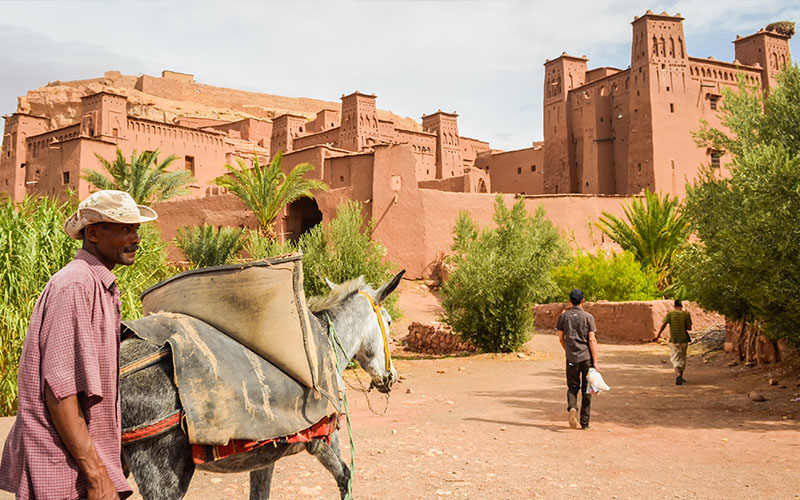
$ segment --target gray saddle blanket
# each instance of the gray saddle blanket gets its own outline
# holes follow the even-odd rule
[[[223,445],[234,439],[258,441],[291,435],[310,427],[325,416],[340,412],[338,378],[334,367],[329,366],[333,356],[319,348],[318,378],[321,395],[290,377],[273,365],[212,326],[191,316],[174,313],[159,313],[123,323],[140,338],[161,346],[168,343],[172,352],[175,381],[185,415],[183,425],[191,444]],[[331,347],[326,338],[316,339],[317,345]]]

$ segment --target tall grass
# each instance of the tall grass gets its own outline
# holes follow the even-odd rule
[[[17,368],[31,313],[39,294],[51,276],[71,260],[79,246],[79,242],[70,238],[63,230],[64,219],[74,209],[70,203],[61,203],[45,198],[39,199],[27,198],[21,203],[16,205],[6,201],[0,204],[0,379],[0,415],[8,415],[16,412],[17,382]]]
[[[63,228],[64,220],[75,208],[71,202],[62,203],[46,198],[27,198],[17,205],[7,201],[0,203],[0,416],[15,414],[17,406],[17,377],[18,365],[31,314],[37,298],[52,275],[72,260],[81,243],[68,237]],[[123,320],[141,317],[140,292],[175,273],[174,269],[166,263],[165,245],[153,225],[145,224],[140,227],[142,242],[134,265],[115,269],[121,294]]]

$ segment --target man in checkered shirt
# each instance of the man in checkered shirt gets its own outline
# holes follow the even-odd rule
[[[16,493],[16,499],[57,500],[110,500],[127,498],[133,493],[124,476],[121,464],[121,425],[118,386],[120,327],[120,295],[112,269],[117,265],[132,265],[140,240],[137,231],[140,223],[155,220],[158,215],[149,207],[137,205],[128,193],[108,190],[96,192],[80,203],[78,210],[66,221],[65,230],[73,238],[83,240],[83,245],[73,260],[51,278],[36,303],[21,356],[18,375],[19,399],[17,418],[7,438],[0,465],[0,489]]]

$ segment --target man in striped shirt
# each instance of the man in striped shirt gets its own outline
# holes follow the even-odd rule
[[[670,336],[669,340],[670,352],[670,358],[676,374],[676,385],[681,385],[686,382],[683,375],[686,365],[686,357],[689,340],[689,332],[692,328],[691,314],[687,311],[683,311],[682,302],[675,299],[673,311],[668,312],[657,335],[654,337],[653,342],[657,341],[668,324],[670,327]]]

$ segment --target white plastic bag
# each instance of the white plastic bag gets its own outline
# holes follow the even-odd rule
[[[609,391],[610,387],[604,382],[602,375],[593,367],[589,369],[587,376],[587,381],[588,385],[586,393],[598,393],[604,391]]]

